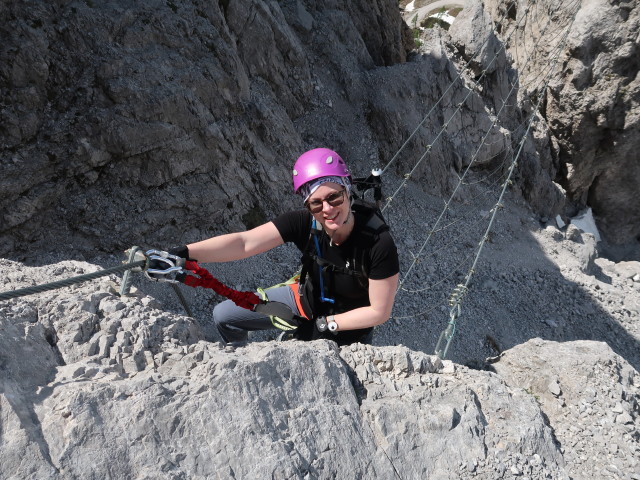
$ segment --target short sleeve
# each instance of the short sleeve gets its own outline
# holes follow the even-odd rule
[[[371,249],[369,279],[379,280],[391,277],[399,272],[399,260],[396,246],[392,236],[388,230],[381,233]]]
[[[305,249],[309,237],[311,222],[311,214],[305,210],[298,210],[285,213],[276,217],[273,221],[281,236],[284,242],[293,242],[301,252]]]

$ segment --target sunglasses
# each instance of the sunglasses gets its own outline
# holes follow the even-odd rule
[[[318,199],[310,201],[305,202],[305,206],[312,214],[316,214],[321,212],[323,208],[324,202],[327,202],[330,206],[335,207],[342,205],[344,202],[344,194],[346,190],[344,188],[339,191],[333,193],[322,199]]]

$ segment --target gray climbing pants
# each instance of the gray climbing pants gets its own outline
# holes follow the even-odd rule
[[[248,331],[275,329],[269,317],[238,306],[230,300],[226,300],[216,305],[213,311],[213,322],[218,332],[226,343],[240,343],[248,341]],[[295,314],[300,314],[297,307],[293,293],[289,286],[272,288],[267,290],[268,300],[282,302],[290,307]]]

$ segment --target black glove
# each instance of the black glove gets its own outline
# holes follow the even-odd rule
[[[315,321],[316,327],[319,332],[325,332],[327,329],[327,321],[325,316],[319,316]]]
[[[280,317],[276,316],[270,316],[270,320],[275,327],[285,331],[289,331],[292,332],[298,329],[302,323],[303,318],[296,315],[292,318],[288,318],[284,319]]]
[[[168,251],[168,253],[172,254],[185,259],[185,260],[196,261],[198,261],[189,257],[189,253],[188,246],[186,245],[183,245],[179,246],[171,247]]]

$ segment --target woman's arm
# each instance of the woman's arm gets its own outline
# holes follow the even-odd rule
[[[189,252],[189,256],[202,263],[224,262],[242,259],[265,252],[278,246],[283,244],[284,242],[278,230],[272,221],[250,230],[217,236],[198,242],[187,245]]]
[[[370,306],[359,308],[335,315],[334,319],[338,326],[338,331],[359,329],[371,327],[382,324],[388,320],[391,314],[398,284],[399,273],[385,279],[377,280],[369,279],[368,293],[369,293]]]

